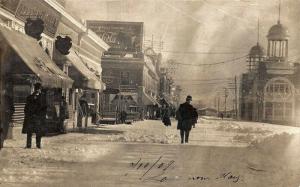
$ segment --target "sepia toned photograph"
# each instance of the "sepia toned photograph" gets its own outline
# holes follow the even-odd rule
[[[0,0],[0,187],[300,187],[300,0]]]

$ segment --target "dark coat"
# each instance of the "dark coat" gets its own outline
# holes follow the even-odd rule
[[[170,113],[169,109],[164,109],[163,111],[162,122],[163,122],[165,126],[171,126]]]
[[[79,114],[82,116],[87,116],[88,114],[89,106],[88,108],[88,103],[85,97],[82,96],[79,100],[80,107],[81,111]]]
[[[198,117],[198,113],[196,108],[193,108],[192,119],[192,123],[195,124],[197,123]]]
[[[177,129],[182,130],[191,130],[191,128],[193,124],[193,115],[194,107],[190,104],[188,102],[184,102],[186,103],[180,104],[178,111],[176,113],[176,119],[178,120]]]
[[[45,98],[44,94],[38,94],[34,92],[34,93],[27,97],[25,106],[24,110],[25,116],[22,131],[22,133],[26,134],[27,133],[34,133],[38,134],[43,135],[46,133],[46,126],[45,121],[47,109]]]
[[[68,107],[66,101],[62,100],[60,103],[60,117],[59,115],[60,119],[60,120],[64,121],[65,119],[69,119],[69,112]]]

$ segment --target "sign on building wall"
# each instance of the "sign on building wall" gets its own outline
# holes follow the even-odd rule
[[[109,50],[109,52],[122,53],[137,53],[142,51],[143,37],[143,23],[141,22],[125,22],[105,21],[87,21],[87,24],[88,28],[92,30],[108,44],[112,47]]]
[[[21,1],[19,0],[0,0],[0,4],[1,8],[2,8],[14,14],[15,14],[16,11],[19,3]]]
[[[46,5],[43,1],[37,0],[21,0],[15,14],[16,17],[25,22],[27,18],[41,18],[44,22],[45,30],[44,28],[44,33],[50,36],[50,37],[54,37],[57,30],[58,26],[61,16],[57,11]]]

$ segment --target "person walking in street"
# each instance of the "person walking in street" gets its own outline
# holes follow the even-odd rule
[[[25,116],[22,131],[23,134],[27,134],[26,148],[31,148],[32,140],[32,134],[35,133],[36,135],[36,147],[40,149],[41,149],[41,142],[42,136],[46,133],[46,129],[45,122],[47,110],[46,99],[43,93],[42,92],[42,87],[40,83],[36,83],[34,86],[34,92],[26,98],[26,102],[24,110]]]
[[[184,143],[188,143],[189,139],[189,134],[193,124],[192,118],[193,120],[193,114],[194,108],[191,104],[192,98],[189,94],[186,98],[186,102],[182,104],[180,104],[179,108],[176,113],[176,119],[178,120],[177,129],[180,130],[181,141],[182,145]]]
[[[224,116],[224,114],[222,112],[220,115],[222,120],[223,120]]]
[[[165,126],[171,126],[170,113],[169,107],[167,106],[163,108],[162,113],[162,122],[163,122]]]
[[[143,121],[144,119],[144,111],[143,107],[140,111],[140,120]]]
[[[123,110],[122,110],[120,114],[120,119],[122,124],[125,124],[127,119],[127,112]]]

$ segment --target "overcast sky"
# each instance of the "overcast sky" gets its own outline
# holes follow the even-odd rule
[[[197,65],[202,64],[215,63],[245,56],[253,45],[257,43],[257,20],[260,19],[260,43],[266,50],[266,36],[270,27],[278,22],[278,10],[279,0],[192,0],[188,1],[184,0],[81,0],[66,0],[66,9],[81,19],[105,20],[110,21],[131,21],[144,22],[144,27],[146,39],[150,39],[153,34],[155,40],[162,40],[164,43],[163,56],[164,60],[171,59],[175,59],[177,62]],[[242,59],[229,63],[213,66],[190,66],[178,65],[175,78],[183,80],[178,82],[185,90],[186,94],[190,94],[197,98],[208,98],[214,96],[210,92],[215,93],[215,90],[219,90],[226,84],[202,84],[196,85],[197,81],[183,81],[188,79],[217,79],[239,75],[246,70],[247,66],[246,59]],[[290,35],[289,52],[290,57],[294,59],[300,54],[297,47],[300,43],[300,28],[299,24],[300,8],[300,0],[282,0],[281,5],[281,23],[288,27]],[[215,54],[202,54],[207,52]]]

